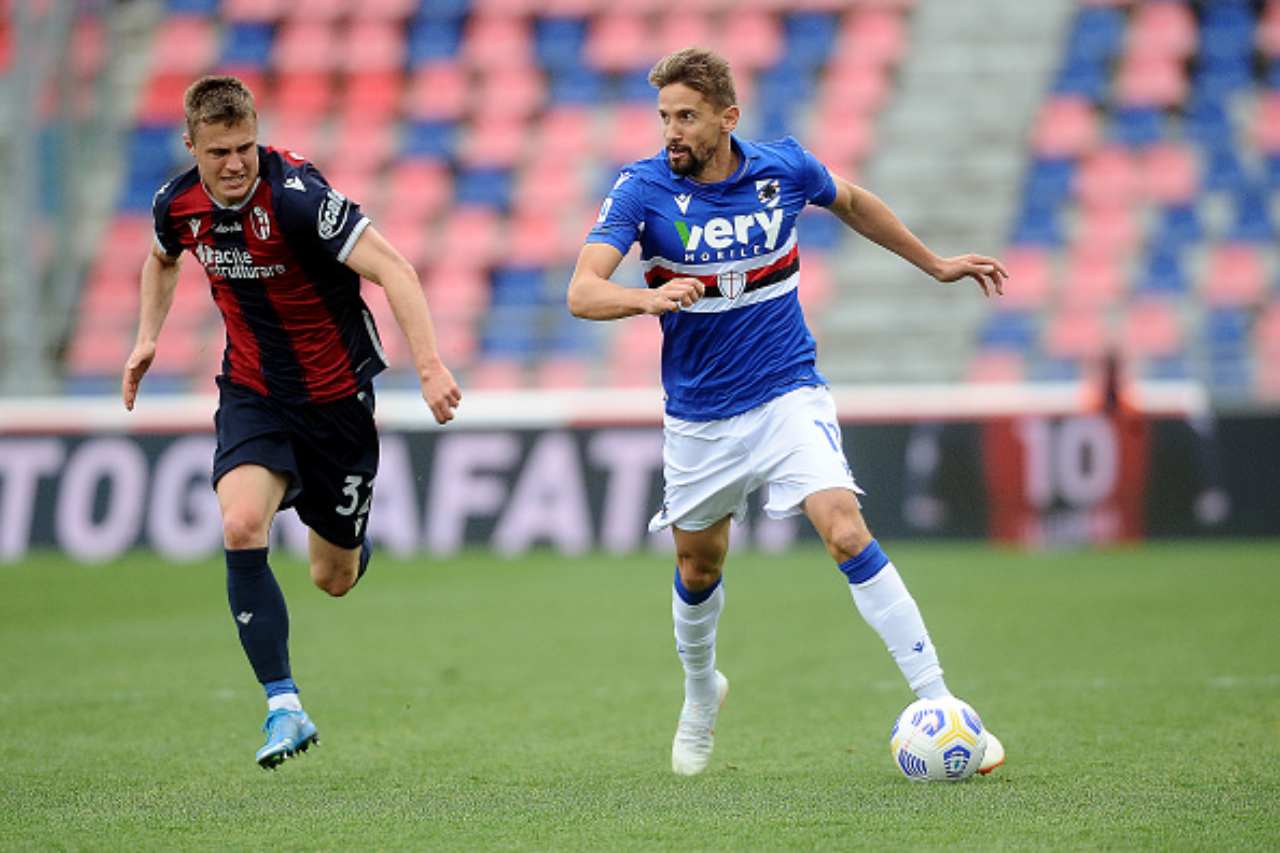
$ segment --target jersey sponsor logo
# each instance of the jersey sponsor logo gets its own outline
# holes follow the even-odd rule
[[[242,233],[243,229],[241,223],[238,221],[231,221],[214,224],[212,231],[219,234]]]
[[[262,207],[255,205],[251,212],[251,221],[253,230],[256,237],[262,241],[266,241],[271,235],[270,217]]]
[[[284,180],[283,184],[285,188],[305,193],[306,191],[306,187],[302,180],[297,175],[292,175]]]
[[[687,214],[688,208],[691,201],[691,194],[678,194],[673,197],[676,205],[680,211],[682,215]]]
[[[769,208],[773,208],[777,206],[781,198],[780,187],[780,181],[777,179],[765,179],[756,181],[757,196],[760,202]]]
[[[348,199],[341,193],[331,188],[327,191],[326,196],[319,209],[317,223],[317,232],[322,240],[330,240],[337,236],[341,231],[347,219],[350,207]]]
[[[739,214],[732,217],[713,217],[703,225],[691,225],[683,220],[673,220],[686,252],[684,262],[689,263],[744,258],[772,251],[777,245],[783,221],[783,211],[776,208],[767,212],[763,210],[748,214]],[[752,243],[760,234],[753,233],[758,229],[764,238],[763,243]]]
[[[286,270],[285,264],[256,265],[252,256],[246,249],[239,247],[218,248],[201,243],[196,245],[194,253],[210,277],[233,279],[263,279],[283,274]]]

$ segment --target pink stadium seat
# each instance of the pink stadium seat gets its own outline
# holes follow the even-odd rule
[[[874,142],[873,120],[868,114],[860,112],[834,112],[821,111],[815,117],[815,128],[813,152],[821,162],[858,163],[872,150]]]
[[[393,71],[402,68],[406,57],[405,30],[393,21],[371,19],[360,17],[354,19],[338,39],[343,48],[341,65],[348,71]],[[366,4],[361,4],[361,16],[367,14]]]
[[[258,112],[260,119],[270,114],[274,108],[274,89],[267,74],[257,68],[245,66],[229,65],[218,65],[213,73],[235,76],[242,80],[254,95],[255,107]]]
[[[518,212],[561,211],[580,204],[585,198],[580,164],[555,152],[545,154],[543,161],[535,161],[522,171],[517,181],[514,197],[514,207]]]
[[[409,83],[405,99],[405,112],[408,118],[423,120],[455,120],[462,116],[467,107],[469,91],[467,77],[463,69],[454,63],[441,61],[422,65],[415,71]]]
[[[1136,164],[1136,156],[1125,147],[1112,145],[1096,150],[1083,159],[1076,174],[1075,195],[1083,203],[1089,205],[1112,205],[1133,202],[1140,188],[1140,177]]]
[[[410,17],[419,6],[418,0],[362,0],[359,7],[359,14],[366,19],[378,21],[403,21]]]
[[[298,70],[277,76],[277,86],[274,98],[275,109],[279,114],[294,117],[299,120],[306,120],[323,115],[329,111],[335,95],[334,77],[326,70],[317,70],[305,71]]]
[[[381,168],[389,162],[392,156],[395,141],[391,122],[371,114],[348,113],[334,129],[334,149],[331,158],[335,166],[354,171],[373,171]]]
[[[478,267],[454,263],[447,257],[441,257],[438,265],[432,267],[424,279],[426,297],[433,316],[469,323],[489,307],[490,290],[487,278]]]
[[[1255,391],[1261,399],[1269,401],[1280,401],[1280,300],[1273,300],[1260,314],[1255,328],[1254,339],[1254,361],[1257,367]]]
[[[296,1],[282,5],[282,12],[294,21],[308,20],[313,21],[331,22],[347,14],[350,5],[349,0],[304,0],[300,3]]]
[[[1005,350],[980,350],[973,355],[966,370],[965,381],[976,383],[1009,383],[1023,381],[1026,371],[1025,356],[1020,352]]]
[[[1044,305],[1052,287],[1053,277],[1049,252],[1042,247],[1011,247],[1001,258],[1010,274],[1000,301],[1002,306],[1009,309],[1036,308]]]
[[[222,0],[220,10],[221,17],[229,22],[271,22],[278,19],[287,5],[287,0]]]
[[[884,65],[867,64],[846,60],[831,64],[826,70],[823,85],[819,95],[818,108],[821,112],[874,112],[882,106],[889,90],[887,70]]]
[[[1259,51],[1265,56],[1271,59],[1280,58],[1280,0],[1269,0],[1259,21],[1256,37]]]
[[[818,253],[810,253],[803,260],[798,296],[805,311],[822,309],[831,304],[835,288],[832,275],[824,256]]]
[[[589,383],[590,366],[582,358],[554,357],[537,364],[534,382],[536,387],[551,390],[573,390],[585,388]]]
[[[156,30],[152,41],[151,66],[152,73],[184,74],[197,76],[211,68],[217,57],[218,43],[214,22],[207,18],[196,16],[172,16],[160,23]]]
[[[501,242],[501,219],[491,208],[480,206],[453,207],[443,226],[440,241],[451,261],[483,267],[493,263],[502,249]]]
[[[1184,60],[1196,51],[1198,39],[1198,27],[1190,4],[1181,2],[1141,3],[1133,12],[1128,32],[1127,53],[1132,56],[1148,56],[1169,57]]]
[[[186,88],[197,78],[185,73],[154,74],[147,79],[138,101],[136,117],[139,122],[150,124],[174,124],[182,122],[184,118],[183,98]]]
[[[1199,187],[1199,166],[1195,153],[1187,146],[1179,143],[1165,142],[1151,146],[1141,154],[1141,165],[1143,192],[1149,198],[1163,205],[1187,203],[1193,199]]]
[[[1265,296],[1265,272],[1262,258],[1257,247],[1249,244],[1224,243],[1211,250],[1201,289],[1207,304],[1217,307],[1239,307],[1259,304]]]
[[[1124,106],[1144,106],[1171,107],[1184,102],[1187,92],[1186,70],[1182,60],[1172,56],[1143,56],[1128,57],[1123,61],[1116,83],[1117,102]]]
[[[502,358],[485,358],[472,366],[467,375],[466,387],[478,390],[495,391],[515,390],[525,386],[525,369],[518,361]]]
[[[608,384],[624,387],[650,387],[658,385],[660,381],[659,369],[662,338],[659,325],[648,318],[636,318],[635,322],[622,323],[615,336],[608,362]]]
[[[1068,358],[1073,359],[1092,358],[1101,354],[1108,343],[1108,335],[1104,318],[1100,311],[1085,306],[1059,311],[1050,315],[1044,338],[1044,351],[1053,358]]]
[[[462,57],[474,67],[490,68],[511,65],[526,67],[533,62],[532,41],[528,21],[522,18],[492,15],[470,15],[464,33]]]
[[[525,66],[507,65],[482,70],[472,84],[472,111],[480,116],[513,117],[523,119],[532,115],[541,107],[546,95],[546,84],[542,74],[536,65]]]
[[[381,120],[390,119],[398,110],[404,95],[405,83],[399,70],[378,71],[366,70],[349,72],[345,78],[340,108],[347,118],[362,115]]]
[[[7,24],[7,20],[0,19],[0,73],[7,73],[10,69],[13,51],[12,40],[9,26]]]
[[[374,225],[383,236],[416,268],[424,268],[433,260],[437,243],[433,236],[433,231],[424,219],[399,215],[384,215],[374,220]]]
[[[1060,303],[1068,308],[1081,306],[1104,307],[1114,304],[1124,289],[1124,279],[1120,265],[1113,255],[1085,246],[1076,250],[1069,259],[1060,285]]]
[[[452,174],[444,164],[433,160],[421,160],[403,159],[393,164],[389,172],[387,182],[387,216],[422,221],[442,211],[452,197]]]
[[[470,11],[491,16],[515,16],[528,15],[540,10],[541,6],[538,0],[473,0]]]
[[[274,68],[288,76],[282,81],[282,87],[288,83],[288,77],[301,72],[326,72],[337,68],[343,54],[343,45],[337,37],[334,27],[324,21],[307,17],[284,24],[279,31],[272,46],[272,57]]]
[[[76,77],[83,79],[89,79],[101,73],[105,63],[107,48],[106,35],[102,21],[95,17],[86,16],[78,19],[73,25],[70,44],[70,61]],[[158,69],[152,68],[153,73]]]
[[[1280,90],[1261,91],[1257,104],[1253,127],[1253,136],[1255,144],[1262,150],[1270,154],[1280,153]]]
[[[1094,148],[1098,140],[1098,119],[1092,104],[1083,97],[1063,95],[1051,98],[1042,105],[1032,130],[1032,148],[1036,153],[1046,157],[1056,158],[1082,155]]]
[[[534,152],[535,160],[543,156],[550,160],[572,160],[588,158],[593,154],[598,143],[594,129],[594,114],[582,106],[553,106],[536,119],[534,131]]]
[[[610,126],[604,137],[608,140],[606,154],[608,162],[620,164],[653,155],[662,149],[661,127],[653,107],[648,105],[621,105],[614,109]]]
[[[1076,246],[1120,258],[1127,258],[1131,256],[1141,237],[1139,226],[1132,209],[1127,205],[1083,205],[1079,212],[1075,241]]]
[[[762,11],[743,10],[728,16],[724,23],[724,29],[719,40],[719,49],[739,74],[773,66],[781,58],[784,48],[784,41],[779,22],[775,16]]]
[[[510,224],[505,259],[516,266],[548,266],[567,260],[562,256],[558,222],[553,212],[531,212],[514,217]]]
[[[680,8],[659,16],[655,41],[658,50],[663,56],[688,46],[710,44],[714,37],[710,18],[702,12],[691,9],[687,3],[681,3]]]
[[[881,65],[894,65],[901,57],[905,44],[904,22],[901,14],[890,8],[863,7],[846,14],[835,53],[846,60],[862,64]]]
[[[262,138],[265,143],[289,152],[318,164],[327,163],[332,147],[328,136],[322,133],[322,126],[315,114],[277,113],[270,121]]]
[[[1172,303],[1165,299],[1152,298],[1140,300],[1129,306],[1121,327],[1121,346],[1128,357],[1159,358],[1173,355],[1183,349],[1183,336],[1181,322]]]
[[[123,326],[116,328],[106,326],[86,325],[82,322],[72,339],[67,361],[68,371],[73,374],[96,376],[117,374],[123,366],[132,346],[132,336],[129,329]]]
[[[511,168],[521,158],[525,150],[529,134],[527,121],[519,117],[495,113],[479,117],[469,126],[465,141],[460,147],[458,153],[460,159],[467,166],[482,167]]]
[[[360,205],[363,212],[376,222],[381,219],[383,195],[379,172],[376,167],[369,164],[346,164],[340,155],[335,155],[323,170],[325,177],[333,187]]]
[[[616,11],[603,14],[593,19],[590,25],[584,50],[587,63],[597,69],[610,72],[648,69],[660,56],[654,36],[645,18],[633,13]]]

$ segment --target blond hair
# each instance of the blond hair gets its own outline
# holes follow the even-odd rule
[[[253,94],[241,80],[233,76],[205,76],[194,82],[186,91],[184,98],[184,109],[188,136],[194,141],[197,127],[202,123],[219,124],[230,126],[249,119],[257,120]]]
[[[690,47],[671,54],[658,61],[651,70],[648,77],[649,83],[659,89],[678,82],[698,92],[717,109],[721,110],[737,104],[736,92],[729,64],[723,57],[711,50]]]

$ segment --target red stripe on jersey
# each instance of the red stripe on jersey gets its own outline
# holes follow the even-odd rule
[[[261,368],[261,359],[256,336],[243,315],[241,307],[231,286],[221,279],[216,281],[211,278],[213,297],[223,316],[227,329],[227,341],[226,352],[228,379],[235,383],[249,388],[265,396],[269,393]]]
[[[658,265],[653,265],[645,274],[646,284],[650,287],[657,287],[675,278],[696,278],[707,286],[717,285],[718,274],[693,275],[677,271]],[[789,252],[766,265],[747,271],[746,278],[748,284],[787,266],[795,262],[798,256],[798,246],[793,246]]]

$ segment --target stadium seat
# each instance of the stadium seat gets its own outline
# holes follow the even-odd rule
[[[828,262],[822,254],[812,253],[805,257],[803,262],[798,296],[805,312],[821,311],[830,304],[835,294],[835,286]]]
[[[277,83],[273,98],[274,107],[278,113],[302,121],[312,120],[317,116],[323,116],[330,110],[335,98],[336,89],[333,76],[328,70],[296,70],[277,76]]]
[[[536,161],[517,176],[513,203],[516,210],[524,213],[560,211],[584,201],[580,162],[554,154],[543,154],[543,161]]]
[[[476,390],[493,391],[515,390],[527,386],[524,366],[518,359],[503,355],[493,357],[486,357],[479,361],[467,372],[465,386]]]
[[[1009,285],[1000,301],[1002,305],[1012,309],[1037,309],[1044,305],[1053,285],[1053,273],[1050,252],[1043,247],[1013,245],[1001,256],[1009,275]]]
[[[1059,292],[1059,302],[1066,306],[1079,306],[1084,305],[1104,307],[1114,304],[1124,291],[1124,279],[1120,262],[1109,253],[1090,245],[1084,245],[1073,251],[1065,267]]]
[[[584,49],[584,55],[588,66],[601,71],[612,72],[647,69],[660,57],[653,32],[644,16],[619,9],[599,15],[590,21]]]
[[[980,330],[978,344],[987,349],[1001,349],[1027,353],[1034,347],[1038,336],[1037,325],[1037,316],[1034,312],[1004,309],[993,311],[987,318]]]
[[[507,65],[495,68],[480,70],[473,79],[471,89],[472,93],[471,106],[473,113],[480,116],[498,116],[525,119],[540,109],[546,96],[546,84],[540,71],[534,66]]]
[[[652,106],[625,105],[615,108],[604,136],[608,140],[605,155],[608,162],[622,164],[653,155],[662,150],[661,126]]]
[[[322,124],[314,115],[277,113],[266,123],[266,132],[263,141],[270,145],[292,153],[314,163],[327,163],[332,149],[331,137],[325,133]]]
[[[1118,9],[1095,6],[1083,6],[1076,14],[1067,38],[1066,59],[1068,65],[1098,67],[1112,60],[1123,48],[1127,22],[1123,13]]]
[[[588,161],[593,158],[598,142],[594,129],[595,111],[582,106],[569,105],[552,107],[544,111],[536,118],[533,130],[535,159],[540,151],[557,160],[578,161]]]
[[[494,15],[474,15],[467,18],[461,50],[461,57],[473,67],[489,69],[511,65],[527,68],[534,60],[532,35],[526,19],[522,18]]]
[[[654,42],[660,55],[666,55],[694,44],[711,44],[713,37],[713,28],[710,18],[699,11],[687,8],[687,4],[682,3],[668,13],[659,16]]]
[[[461,259],[453,252],[445,253],[438,253],[438,263],[432,266],[424,277],[424,290],[433,315],[469,326],[473,320],[487,309],[490,303],[490,289],[487,275],[477,266],[467,263],[460,263]]]
[[[1130,203],[1136,198],[1140,189],[1140,178],[1134,154],[1122,146],[1110,145],[1093,152],[1083,159],[1076,175],[1076,197],[1084,205],[1110,205]]]
[[[409,65],[412,69],[428,64],[452,61],[458,56],[462,42],[462,32],[461,25],[457,20],[445,19],[419,18],[410,25],[407,37],[407,49]]]
[[[223,19],[234,25],[242,23],[269,24],[279,19],[286,4],[285,0],[222,0],[220,7],[220,13]]]
[[[388,197],[388,215],[411,219],[424,220],[441,212],[453,197],[452,173],[440,160],[431,159],[401,158],[392,165],[387,179]]]
[[[418,270],[437,260],[436,251],[439,247],[433,231],[422,218],[395,213],[377,217],[373,222],[380,233]]]
[[[1257,103],[1252,136],[1254,144],[1266,154],[1280,154],[1280,90],[1274,90],[1261,94]]]
[[[1173,246],[1166,245],[1158,250],[1150,252],[1141,267],[1134,290],[1136,294],[1182,294],[1188,290],[1189,283],[1183,260],[1183,253]]]
[[[1201,22],[1199,52],[1202,58],[1214,59],[1244,57],[1249,55],[1253,48],[1255,23],[1252,12],[1247,3],[1227,2],[1206,4]]]
[[[461,118],[468,106],[469,91],[466,73],[456,64],[445,61],[437,61],[420,65],[412,71],[404,101],[404,113],[407,119],[416,120],[456,121]]]
[[[863,5],[848,12],[844,17],[840,29],[838,46],[833,61],[843,60],[847,62],[881,67],[896,64],[901,57],[906,46],[905,27],[902,14],[895,9]]]
[[[330,159],[334,164],[346,169],[361,171],[379,170],[389,163],[394,149],[395,138],[393,125],[383,117],[372,113],[347,113],[339,124],[333,128],[334,140],[334,149]]]
[[[1035,157],[1032,161],[1023,181],[1023,197],[1034,204],[1055,207],[1066,201],[1070,195],[1074,182],[1076,163],[1075,159]]]
[[[219,63],[225,66],[244,66],[262,69],[268,66],[274,42],[274,31],[271,24],[256,20],[234,21],[228,24],[222,43],[222,50]]]
[[[785,52],[781,27],[774,16],[762,11],[747,9],[729,16],[723,23],[723,30],[720,35],[718,48],[741,77],[751,72],[776,65]]]
[[[538,388],[549,390],[574,390],[586,388],[590,383],[590,366],[582,357],[564,356],[552,356],[539,362],[535,370],[534,385]]]
[[[451,208],[440,235],[441,253],[447,253],[451,260],[459,264],[469,264],[482,267],[487,266],[493,262],[501,250],[502,224],[501,216],[490,206],[458,205]]]
[[[399,69],[378,71],[373,70],[353,71],[345,75],[340,107],[344,121],[350,121],[359,115],[383,122],[397,115],[404,97],[405,83]]]
[[[1041,107],[1033,126],[1031,142],[1033,150],[1042,158],[1054,159],[1079,156],[1093,149],[1098,139],[1097,119],[1094,107],[1090,100],[1080,95],[1060,94],[1049,98]]]
[[[553,16],[555,17],[540,17],[535,21],[534,36],[534,54],[539,65],[550,70],[567,70],[579,67],[583,62],[583,49],[586,39],[586,21],[579,17]]]
[[[1022,353],[1003,350],[977,350],[971,358],[964,374],[964,381],[970,383],[1007,383],[1020,382],[1025,378],[1027,370],[1026,358]]]
[[[1143,153],[1140,164],[1144,195],[1152,201],[1167,205],[1189,203],[1195,196],[1199,187],[1198,163],[1193,152],[1185,146],[1170,142],[1164,142],[1150,147]]]
[[[1257,27],[1256,42],[1258,50],[1263,56],[1273,59],[1280,58],[1280,3],[1275,0],[1269,0]]]
[[[403,28],[393,21],[370,19],[365,17],[369,12],[369,6],[388,2],[388,0],[362,0],[361,16],[354,18],[338,39],[343,46],[341,66],[350,72],[359,71],[397,71],[404,66],[407,55],[406,41]]]
[[[183,100],[186,89],[196,78],[186,73],[160,73],[150,75],[146,81],[138,101],[135,117],[138,122],[145,124],[176,124],[182,122],[185,116]]]
[[[541,211],[526,210],[510,220],[506,257],[509,263],[528,265],[545,266],[570,261],[566,256],[564,243],[560,238],[560,230],[557,216],[551,210]]]
[[[454,122],[433,120],[407,121],[401,128],[400,155],[405,157],[428,158],[447,160],[452,157],[457,144],[458,128]]]
[[[1180,248],[1204,239],[1204,230],[1200,222],[1195,205],[1188,203],[1170,205],[1158,210],[1154,231],[1150,240],[1152,247],[1166,246]]]
[[[304,72],[326,72],[334,70],[339,64],[344,52],[333,26],[323,20],[309,17],[301,20],[293,20],[280,26],[273,45],[272,59],[274,68],[285,76],[281,83],[282,88],[287,85],[292,75]]]
[[[1123,62],[1116,81],[1116,97],[1119,104],[1127,106],[1171,107],[1183,102],[1187,96],[1188,88],[1185,69],[1181,61],[1175,57],[1153,56],[1131,56]]]
[[[1183,60],[1195,53],[1199,37],[1196,19],[1189,2],[1151,2],[1139,5],[1134,10],[1128,32],[1127,52],[1131,55],[1153,55],[1163,57],[1172,57]]]
[[[1106,350],[1109,338],[1103,313],[1094,308],[1083,305],[1055,312],[1050,316],[1045,331],[1043,348],[1046,354],[1056,359],[1093,359],[1098,357]]]
[[[1269,305],[1259,315],[1254,332],[1254,359],[1257,366],[1255,391],[1261,399],[1269,401],[1280,401],[1280,300],[1273,299]]]
[[[567,106],[587,106],[597,104],[606,98],[606,79],[603,73],[584,67],[550,74],[548,97],[550,103],[558,107]]]
[[[153,36],[150,68],[152,73],[167,74],[185,74],[193,78],[211,69],[219,55],[219,47],[215,23],[204,16],[171,16],[160,23]]]
[[[1130,107],[1117,108],[1111,115],[1111,121],[1108,127],[1108,136],[1111,141],[1135,148],[1145,147],[1156,143],[1165,137],[1163,111],[1153,107]]]
[[[1258,248],[1249,244],[1223,243],[1211,249],[1201,289],[1207,305],[1214,307],[1235,307],[1258,305],[1265,295],[1265,271]]]
[[[1057,247],[1064,243],[1056,204],[1051,204],[1032,198],[1024,198],[1022,208],[1015,221],[1009,242],[1016,244]]]
[[[1270,210],[1270,198],[1265,188],[1251,185],[1234,194],[1233,202],[1233,214],[1232,223],[1227,235],[1227,239],[1238,242],[1249,242],[1263,244],[1273,244],[1277,235]]]
[[[847,61],[833,63],[824,73],[817,108],[822,114],[872,113],[880,108],[888,95],[889,84],[886,66]]]
[[[1135,301],[1128,306],[1121,327],[1120,342],[1126,356],[1130,358],[1169,358],[1181,352],[1184,346],[1181,322],[1172,303],[1168,299],[1148,298]]]
[[[525,152],[529,135],[527,123],[520,117],[493,113],[479,117],[469,125],[464,139],[457,152],[457,161],[467,169],[497,169],[510,171]]]
[[[1086,247],[1090,251],[1118,258],[1128,258],[1137,245],[1139,238],[1138,225],[1131,207],[1126,205],[1085,206],[1081,208],[1076,228],[1075,245]]]
[[[1238,191],[1246,188],[1249,180],[1236,149],[1228,144],[1206,148],[1202,155],[1201,168],[1203,189],[1211,191]]]

